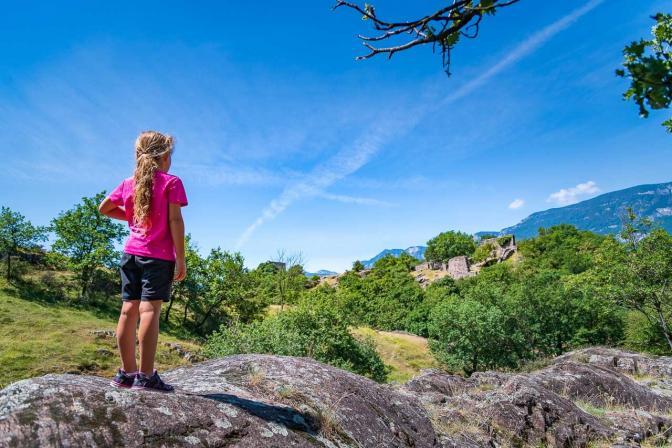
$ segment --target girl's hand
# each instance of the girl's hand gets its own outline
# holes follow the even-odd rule
[[[186,276],[187,270],[185,261],[183,259],[181,260],[176,260],[175,270],[174,275],[174,281],[180,281],[187,277]]]

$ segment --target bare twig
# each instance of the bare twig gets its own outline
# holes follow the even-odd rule
[[[396,53],[421,45],[431,44],[433,48],[439,47],[441,51],[444,69],[449,75],[450,57],[450,52],[456,44],[461,36],[467,38],[474,38],[478,35],[483,15],[494,13],[499,9],[516,3],[520,0],[447,0],[450,4],[430,14],[414,20],[394,22],[380,19],[372,5],[366,4],[362,7],[355,3],[345,0],[336,0],[333,10],[343,7],[351,9],[361,14],[363,19],[371,22],[373,29],[381,33],[373,35],[357,35],[364,47],[368,48],[368,53],[356,57],[357,61],[371,58],[379,54],[386,54],[389,59]],[[380,46],[378,42],[388,42],[407,33],[410,37],[404,42],[394,45]]]

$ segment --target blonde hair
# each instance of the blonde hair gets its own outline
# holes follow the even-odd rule
[[[174,144],[173,136],[163,134],[155,131],[144,131],[137,138],[135,144],[136,165],[134,175],[134,221],[136,225],[145,226],[149,224],[149,219],[152,196],[153,185],[155,172],[159,169],[161,157],[173,150]]]

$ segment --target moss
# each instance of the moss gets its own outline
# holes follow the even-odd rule
[[[31,426],[35,425],[38,417],[37,412],[29,407],[16,413],[16,418],[19,424],[23,426]]]

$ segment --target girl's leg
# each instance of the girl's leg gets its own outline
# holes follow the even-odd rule
[[[132,301],[124,301],[122,307],[116,332],[119,351],[122,363],[122,369],[127,372],[136,372],[137,368],[135,352],[136,338],[136,328],[139,316],[139,299]]]
[[[139,308],[140,318],[139,334],[140,350],[140,371],[149,377],[153,374],[154,364],[159,332],[159,321],[161,310],[162,300],[154,300],[150,301],[142,301]]]

